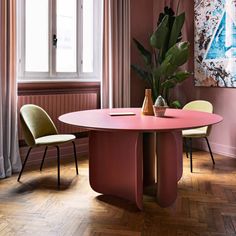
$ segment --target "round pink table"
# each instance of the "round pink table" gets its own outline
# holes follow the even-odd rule
[[[65,123],[85,128],[90,130],[89,139],[89,174],[90,184],[93,189],[99,193],[113,195],[135,202],[139,209],[143,209],[143,182],[147,185],[155,182],[155,167],[157,174],[157,200],[160,206],[167,207],[171,205],[177,198],[177,185],[178,181],[182,176],[182,130],[192,128],[215,124],[223,120],[219,115],[202,112],[191,111],[172,109],[167,109],[164,117],[147,116],[141,115],[141,108],[119,108],[117,109],[107,109],[80,111],[65,114],[59,117],[59,120]],[[143,149],[143,134],[149,132],[151,133],[156,132],[156,152],[157,156],[156,167],[153,164],[153,154],[147,149]],[[110,112],[132,112],[136,115],[124,116],[111,116]],[[143,165],[145,165],[145,169],[143,172]]]

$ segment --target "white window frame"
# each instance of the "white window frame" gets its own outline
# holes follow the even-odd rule
[[[84,72],[82,70],[83,42],[83,37],[82,33],[83,29],[83,1],[87,0],[77,0],[77,33],[76,31],[77,39],[77,72],[73,73],[69,72],[56,72],[56,48],[52,44],[52,40],[53,34],[56,34],[56,0],[49,0],[49,40],[48,44],[49,50],[49,72],[26,72],[25,69],[25,0],[18,0],[17,3],[18,15],[17,19],[18,37],[18,82],[42,82],[46,81],[50,82],[61,81],[82,81],[87,82],[100,81],[101,76],[102,44],[102,5],[100,0],[93,0],[93,11],[94,16],[93,21],[94,35],[93,44],[93,67],[94,69],[92,73]]]

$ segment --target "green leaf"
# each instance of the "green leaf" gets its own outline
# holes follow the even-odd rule
[[[169,76],[173,75],[173,74],[178,68],[178,66],[171,63],[171,61],[172,55],[169,55],[169,56],[165,58],[165,59],[161,64],[159,68],[160,72],[160,75],[165,77],[169,77]]]
[[[140,78],[147,82],[150,86],[152,86],[151,75],[151,74],[143,69],[139,66],[134,64],[132,64],[131,67],[137,74]]]
[[[169,21],[169,17],[170,16],[166,15],[158,26],[156,30],[152,35],[150,39],[150,43],[152,47],[159,49],[162,49],[166,43],[169,33],[169,29],[168,25]]]
[[[173,75],[173,76],[171,77],[176,79],[178,83],[180,83],[186,79],[190,77],[191,73],[187,71],[179,71]]]
[[[138,40],[134,39],[133,40],[136,46],[144,60],[146,64],[147,65],[151,65],[152,61],[152,54],[146,49],[144,47]]]
[[[181,33],[182,28],[185,20],[185,13],[183,13],[179,15],[175,17],[175,18],[171,32],[170,36],[169,45],[168,43],[168,48],[170,48],[177,42],[179,37]]]
[[[171,107],[181,109],[182,107],[181,103],[177,100],[176,100],[171,103]]]
[[[165,81],[161,84],[162,88],[166,89],[170,89],[175,87],[177,83],[178,82],[172,79],[171,80],[167,80]]]
[[[158,68],[154,68],[153,71],[154,77],[157,79],[159,79],[161,75],[162,71],[161,72],[161,67],[156,67]]]
[[[178,72],[174,74],[171,78],[164,81],[161,85],[163,88],[168,89],[174,88],[176,85],[177,84],[182,82],[186,79],[191,75],[191,73],[187,71],[178,71]]]
[[[189,57],[189,43],[187,42],[181,42],[177,43],[167,51],[166,56],[166,58],[172,57],[170,59],[170,63],[173,65],[180,66],[186,63]]]

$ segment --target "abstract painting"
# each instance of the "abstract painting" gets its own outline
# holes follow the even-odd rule
[[[195,79],[195,86],[220,87],[236,87],[236,0],[195,0],[195,28],[194,49]]]

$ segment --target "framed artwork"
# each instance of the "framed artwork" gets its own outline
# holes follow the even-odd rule
[[[194,60],[195,72],[195,86],[218,87],[236,87],[236,0],[195,0],[194,6],[195,16]]]

